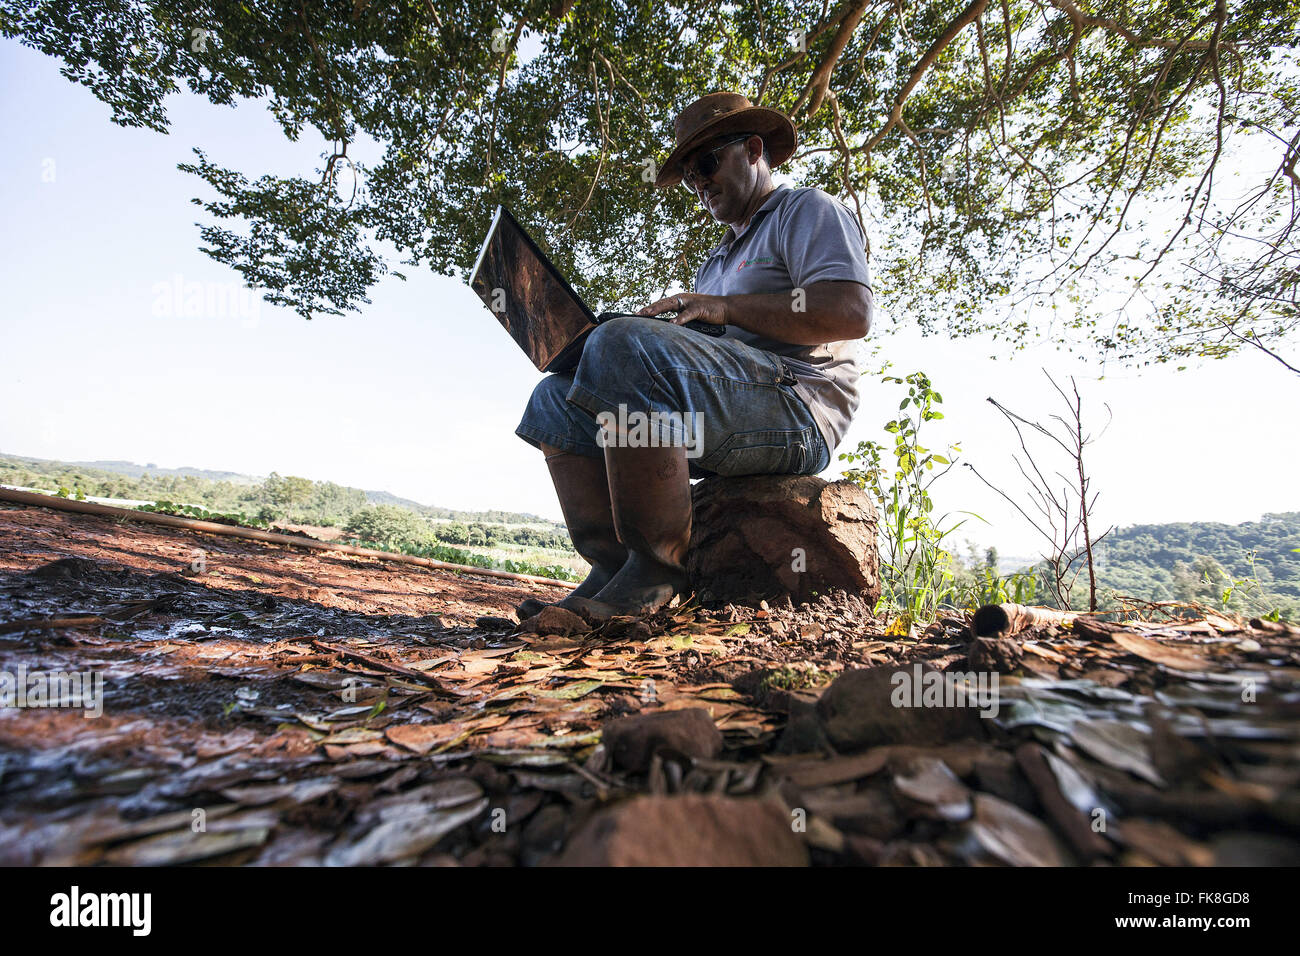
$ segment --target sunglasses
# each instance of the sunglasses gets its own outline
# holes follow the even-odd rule
[[[701,178],[712,176],[717,171],[721,162],[717,155],[722,150],[739,142],[745,141],[757,134],[747,133],[731,139],[699,155],[691,163],[682,163],[682,185],[690,191],[695,192]]]

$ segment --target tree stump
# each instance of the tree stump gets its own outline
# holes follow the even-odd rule
[[[788,598],[797,605],[836,588],[857,594],[872,607],[880,597],[879,568],[876,540],[878,513],[868,494],[848,480],[829,482],[812,475],[757,475],[741,477],[710,477],[697,482],[692,488],[694,515],[688,565],[692,585],[702,601],[750,604]]]

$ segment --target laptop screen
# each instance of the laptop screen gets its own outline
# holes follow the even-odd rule
[[[594,316],[532,239],[504,206],[499,205],[470,280],[470,285],[539,370],[543,370],[580,334],[594,323]]]

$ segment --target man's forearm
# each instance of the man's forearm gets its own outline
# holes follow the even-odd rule
[[[741,294],[722,297],[725,307],[726,323],[767,338],[798,345],[815,345],[864,337],[869,332],[872,307],[870,290],[855,281],[816,283],[805,289],[773,293]]]

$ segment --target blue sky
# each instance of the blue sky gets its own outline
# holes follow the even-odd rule
[[[198,252],[203,183],[175,169],[201,145],[213,161],[246,173],[311,174],[327,144],[308,138],[290,144],[260,104],[220,108],[185,94],[170,99],[171,135],[114,126],[105,105],[58,74],[58,61],[0,39],[0,116],[10,144],[0,155],[0,193],[7,223],[0,240],[5,303],[0,325],[0,452],[66,460],[119,459],[264,474],[273,470],[394,493],[447,508],[524,510],[557,519],[561,516],[541,456],[512,432],[539,376],[473,294],[455,280],[399,266],[411,280],[384,279],[361,314],[307,320],[241,295],[236,275]],[[1019,450],[1014,432],[987,397],[1033,419],[1065,412],[1042,367],[1068,389],[1068,375],[1076,375],[1094,442],[1086,454],[1097,498],[1092,527],[1183,521],[1241,522],[1300,507],[1295,488],[1297,453],[1293,426],[1297,377],[1254,349],[1178,373],[1167,367],[1141,371],[1089,366],[1049,344],[1008,356],[989,342],[920,337],[884,304],[871,340],[897,376],[924,369],[944,397],[944,415],[924,442],[934,450],[960,442],[961,457],[1026,507],[1027,485],[1010,456]],[[971,510],[992,524],[971,518],[948,541],[996,545],[1004,555],[1034,554],[1043,540],[1014,510],[960,465],[932,486],[938,514]],[[897,413],[899,387],[863,378],[861,407],[840,452],[868,439],[893,445],[882,425]],[[1053,468],[1069,475],[1069,462],[1055,458]]]

